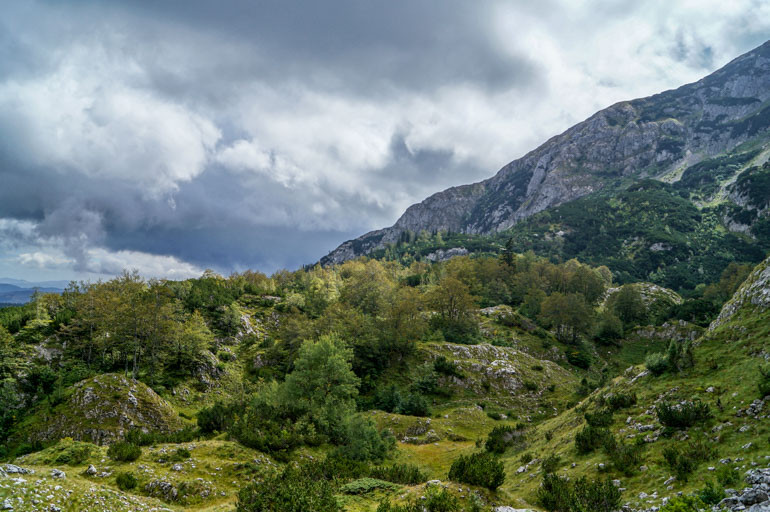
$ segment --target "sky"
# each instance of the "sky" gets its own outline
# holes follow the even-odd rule
[[[392,224],[409,205],[447,187],[487,179],[504,165],[605,106],[693,82],[770,38],[770,2],[756,0],[600,1],[582,0],[496,1],[492,0],[298,1],[281,0],[85,1],[22,1],[5,4],[0,18],[0,276],[32,280],[108,278],[128,268],[147,276],[177,279],[199,276],[207,267],[223,274],[251,269],[267,272],[313,263],[346,239]]]

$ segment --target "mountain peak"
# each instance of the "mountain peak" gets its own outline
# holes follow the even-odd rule
[[[740,144],[764,134],[770,125],[770,45],[768,41],[697,82],[645,98],[616,103],[552,138],[534,150],[502,167],[493,177],[478,183],[449,188],[409,207],[393,226],[372,232],[344,243],[321,260],[322,264],[339,263],[395,243],[405,231],[447,231],[485,234],[507,229],[534,214],[601,190],[622,186],[630,180],[645,178],[676,180],[675,171],[734,148]]]

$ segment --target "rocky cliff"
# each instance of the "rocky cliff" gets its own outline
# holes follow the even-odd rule
[[[603,189],[620,186],[629,179],[650,177],[675,181],[683,169],[704,159],[730,150],[743,143],[765,135],[770,124],[770,41],[739,57],[700,81],[646,98],[618,103],[605,109],[548,141],[523,157],[506,165],[493,177],[480,183],[450,188],[408,208],[393,226],[369,233],[343,244],[321,260],[322,264],[339,263],[395,242],[404,231],[436,231],[445,230],[469,233],[491,233],[509,228],[519,221],[536,213]]]

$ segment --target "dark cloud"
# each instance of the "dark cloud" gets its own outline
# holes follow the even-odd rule
[[[770,19],[767,5],[743,0],[747,12],[722,4],[682,7],[659,1],[643,7],[633,2],[519,2],[450,0],[303,2],[233,0],[225,3],[196,0],[174,2],[89,0],[76,2],[35,1],[5,5],[0,30],[0,202],[0,273],[46,273],[46,277],[96,276],[133,265],[150,274],[182,277],[210,267],[223,272],[246,268],[273,269],[313,262],[339,243],[368,230],[392,224],[408,205],[450,185],[476,181],[602,106],[624,98],[645,95],[692,80],[763,41]]]

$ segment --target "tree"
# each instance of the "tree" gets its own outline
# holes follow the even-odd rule
[[[336,334],[321,336],[318,341],[305,341],[300,348],[293,370],[287,377],[281,389],[281,399],[283,406],[301,416],[305,415],[324,433],[335,439],[339,439],[344,433],[345,421],[356,409],[355,399],[358,394],[359,380],[352,370],[351,361],[354,354]]]
[[[612,296],[610,300],[611,308],[615,315],[627,326],[632,326],[638,324],[646,319],[647,311],[638,287],[631,285],[624,285],[621,289]]]
[[[455,277],[448,276],[443,278],[428,294],[428,300],[437,314],[432,320],[433,325],[441,329],[446,339],[450,341],[464,341],[475,333],[477,326],[475,318],[475,298],[470,294],[468,286]]]
[[[543,301],[539,318],[546,326],[555,328],[557,337],[562,342],[576,343],[580,334],[584,334],[590,330],[593,322],[593,311],[586,303],[582,295],[576,294],[563,294],[555,292]]]
[[[169,365],[170,367],[188,371],[192,370],[200,360],[202,352],[208,349],[209,345],[214,342],[214,337],[207,325],[202,315],[196,310],[193,314],[189,316],[181,326],[173,344],[173,349],[169,354]]]

